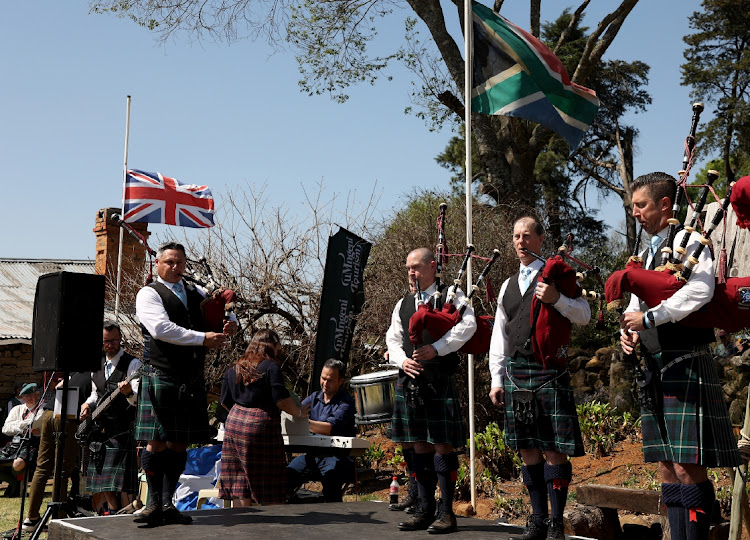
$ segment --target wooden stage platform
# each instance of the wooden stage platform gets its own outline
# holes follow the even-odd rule
[[[48,540],[118,540],[122,538],[170,540],[203,540],[213,538],[224,540],[255,538],[265,538],[299,540],[330,540],[334,538],[367,539],[437,537],[424,531],[414,532],[402,532],[397,529],[397,523],[410,517],[407,513],[388,511],[388,504],[381,502],[349,502],[351,503],[299,504],[260,507],[216,509],[187,512],[195,520],[189,525],[172,525],[153,528],[145,528],[133,522],[133,515],[81,518],[49,521]],[[521,532],[521,528],[473,518],[458,517],[459,532],[450,535],[451,540],[461,538],[503,540]]]

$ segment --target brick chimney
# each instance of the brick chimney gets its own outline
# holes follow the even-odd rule
[[[93,231],[96,236],[96,248],[95,273],[106,275],[106,302],[114,302],[117,270],[120,231],[121,227],[112,221],[112,215],[122,213],[120,208],[106,208],[98,211]],[[147,271],[146,266],[146,249],[128,231],[123,231],[122,272],[121,304],[126,312],[134,308],[135,293],[144,284]],[[147,229],[147,223],[131,223],[130,226],[147,239],[150,234]]]

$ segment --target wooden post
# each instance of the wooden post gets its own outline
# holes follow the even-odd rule
[[[741,536],[742,519],[744,514],[745,520],[745,525],[750,535],[750,511],[745,492],[745,480],[748,468],[747,462],[743,462],[739,467],[739,474],[736,474],[735,468],[731,470],[734,482],[731,506],[729,540],[739,540]],[[750,429],[750,392],[747,398],[745,415],[742,432],[746,434]]]

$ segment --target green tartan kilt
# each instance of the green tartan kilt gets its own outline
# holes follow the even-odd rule
[[[570,383],[570,376],[567,372],[555,380],[560,372],[554,369],[544,369],[532,359],[517,357],[508,360],[508,376],[504,377],[505,404],[504,408],[505,424],[504,438],[507,445],[517,451],[523,449],[537,449],[544,452],[549,450],[565,454],[572,457],[577,457],[585,454],[574,398]],[[518,423],[513,414],[513,392],[515,388],[535,390],[536,420],[529,424]]]
[[[455,378],[452,376],[444,378],[444,383],[432,385],[435,390],[426,393],[424,407],[411,407],[407,405],[404,395],[404,377],[402,371],[396,385],[393,414],[389,431],[389,437],[395,442],[415,442],[420,441],[432,444],[449,444],[456,449],[463,448],[466,444],[465,424],[462,417],[455,386]]]
[[[207,401],[202,374],[195,380],[188,382],[182,381],[160,370],[154,369],[152,373],[143,375],[138,395],[138,406],[134,436],[135,440],[152,440],[189,443],[190,444],[205,443],[210,441],[210,432],[208,422]],[[184,383],[186,388],[179,391]]]
[[[89,457],[87,489],[93,493],[106,492],[104,491],[135,493],[137,484],[137,463],[136,444],[131,432],[129,431],[114,436],[102,442],[100,451],[90,453]]]
[[[729,420],[728,409],[723,397],[723,392],[710,352],[705,348],[698,356],[678,362],[669,368],[659,380],[658,373],[654,377],[657,385],[656,394],[661,399],[660,408],[663,413],[654,414],[646,410],[641,410],[644,462],[667,461],[694,464],[710,467],[732,467],[741,464],[736,440]],[[660,370],[672,360],[691,351],[669,351],[652,357],[652,367]]]

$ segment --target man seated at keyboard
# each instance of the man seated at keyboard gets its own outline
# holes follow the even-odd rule
[[[353,437],[357,434],[354,421],[355,405],[353,398],[342,388],[346,373],[346,368],[342,360],[330,359],[325,363],[320,375],[320,384],[321,390],[307,397],[302,403],[311,405],[309,420],[310,431],[318,435]],[[290,491],[294,491],[308,480],[322,481],[324,501],[329,502],[341,502],[343,485],[353,480],[354,474],[354,460],[348,456],[318,456],[306,454],[296,457],[287,467],[288,480]]]

